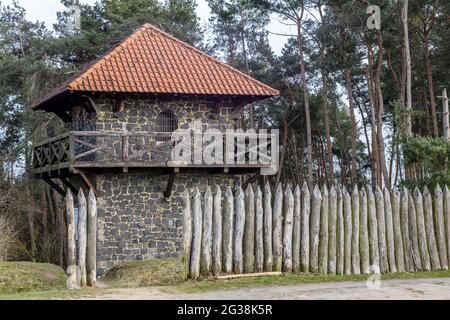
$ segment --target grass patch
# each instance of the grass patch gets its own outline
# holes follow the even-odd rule
[[[338,275],[334,276],[330,275],[308,274],[286,274],[281,276],[265,276],[253,278],[241,278],[225,280],[210,279],[201,281],[189,281],[176,286],[171,286],[170,289],[180,292],[187,293],[199,293],[211,291],[235,289],[243,288],[258,287],[278,285],[292,285],[312,283],[338,282],[345,281],[366,281],[369,275]],[[398,279],[440,278],[445,278],[450,277],[450,270],[425,272],[407,273],[391,273],[381,275],[381,280]]]
[[[41,300],[77,298],[93,296],[99,294],[99,289],[91,288],[84,288],[80,290],[68,290],[66,282],[67,278],[63,269],[58,266],[51,264],[24,262],[0,262],[0,300]]]
[[[182,282],[182,264],[180,259],[153,259],[151,260],[129,262],[118,265],[110,269],[102,280],[108,283],[108,285],[116,287],[156,286],[178,284]]]
[[[62,268],[55,265],[49,264],[26,262],[0,262],[0,295],[20,294],[21,293],[35,291],[43,291],[63,289],[66,287],[66,276]]]

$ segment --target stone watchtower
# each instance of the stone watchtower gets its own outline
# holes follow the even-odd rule
[[[278,95],[277,91],[158,29],[147,23],[113,49],[88,65],[80,72],[35,104],[32,109],[55,113],[65,124],[67,133],[36,144],[34,148],[34,174],[64,195],[62,185],[76,192],[77,188],[86,186],[96,192],[98,204],[97,271],[100,276],[109,268],[123,261],[178,257],[181,249],[182,229],[182,192],[217,184],[224,187],[235,184],[240,175],[264,173],[267,165],[252,161],[236,164],[211,164],[171,161],[171,151],[176,143],[171,137],[173,130],[194,128],[199,129],[215,128],[221,132],[238,127],[239,115],[247,104]],[[55,183],[58,178],[63,184]]]

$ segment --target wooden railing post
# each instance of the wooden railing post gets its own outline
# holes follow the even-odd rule
[[[70,132],[69,135],[69,162],[73,162],[75,158],[75,136],[74,132]]]

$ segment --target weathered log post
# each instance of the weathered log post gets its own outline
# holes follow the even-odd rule
[[[387,249],[388,255],[389,271],[393,273],[397,272],[397,268],[395,258],[394,230],[393,224],[392,209],[390,194],[388,189],[384,187],[384,203],[385,215],[386,231]]]
[[[324,184],[322,192],[322,203],[320,212],[320,218],[319,251],[319,272],[327,275],[328,263],[328,237],[329,233],[328,227],[329,205],[329,193],[326,184]]]
[[[273,240],[272,233],[273,235],[272,224],[273,219],[272,212],[272,198],[271,189],[269,183],[266,183],[264,189],[264,249],[264,271],[269,272],[273,270]]]
[[[280,183],[277,188],[274,200],[273,217],[273,253],[274,267],[274,271],[282,271],[282,217],[283,195],[283,191]]]
[[[405,266],[406,271],[413,272],[414,268],[411,259],[411,252],[412,248],[410,239],[409,230],[408,204],[409,198],[409,192],[404,186],[401,193],[400,209],[401,225],[404,252]]]
[[[377,217],[378,235],[378,241],[380,264],[380,272],[385,273],[389,271],[388,259],[387,255],[386,232],[385,216],[384,199],[381,189],[377,186],[375,191],[376,213]]]
[[[310,246],[310,208],[311,210],[310,201],[310,194],[308,186],[306,182],[304,182],[301,191],[302,195],[301,200],[302,201],[301,206],[301,230],[300,235],[301,239],[300,244],[300,268],[301,272],[309,272],[309,260],[310,254],[309,250]]]
[[[328,227],[328,236],[329,234],[328,243],[328,274],[336,274],[336,253],[337,225],[336,227],[337,219],[337,195],[336,190],[334,186],[332,186],[329,193],[329,204]]]
[[[378,225],[376,213],[376,208],[375,197],[371,187],[368,186],[366,192],[367,192],[368,212],[369,237],[370,259],[370,263],[373,268],[371,271],[374,273],[380,273],[380,262],[378,242]]]
[[[417,218],[415,206],[413,196],[409,193],[408,202],[408,208],[409,228],[409,232],[411,244],[411,264],[414,271],[422,270],[422,265],[419,247],[418,233],[417,226]]]
[[[208,185],[204,194],[203,213],[203,217],[202,221],[203,225],[202,238],[201,254],[200,271],[201,275],[206,276],[210,273],[211,269],[212,255],[212,227],[213,205],[213,198],[211,189]]]
[[[93,190],[90,189],[88,197],[88,202],[87,225],[87,256],[86,260],[87,272],[87,285],[93,287],[96,283],[96,257],[97,235],[97,202],[96,197]]]
[[[256,247],[255,258],[255,271],[259,273],[263,271],[264,263],[264,227],[263,229],[264,221],[263,198],[261,189],[258,185],[256,188],[255,206],[256,212],[256,220],[255,224],[256,228],[256,235],[255,233],[256,240],[256,244],[255,249]]]
[[[234,223],[234,198],[232,188],[228,187],[225,195],[224,204],[224,213],[222,229],[223,243],[223,254],[222,259],[223,271],[226,273],[232,273],[233,265],[233,245]]]
[[[195,279],[199,278],[200,272],[200,262],[202,243],[202,224],[203,216],[202,209],[201,196],[199,190],[196,188],[194,192],[193,205],[193,232],[191,253],[190,266],[190,278]]]
[[[405,265],[404,254],[403,241],[401,229],[400,208],[400,194],[397,189],[393,189],[391,193],[392,193],[391,197],[392,211],[393,222],[394,232],[395,257],[396,264],[398,272],[406,272]]]
[[[418,238],[419,244],[419,250],[421,258],[422,266],[422,271],[429,271],[431,268],[430,258],[428,250],[427,240],[426,235],[424,215],[423,204],[423,198],[421,193],[417,187],[416,187],[413,195],[416,212]]]
[[[344,224],[344,228],[345,232],[344,237],[344,274],[348,275],[351,274],[351,270],[352,240],[352,214],[351,201],[351,197],[348,191],[344,188],[343,192],[344,198],[343,196],[344,204],[343,210]]]
[[[443,122],[443,135],[446,141],[450,140],[450,133],[449,114],[449,107],[448,102],[447,91],[444,87],[442,96],[443,104],[442,120]]]
[[[77,282],[76,249],[76,239],[75,241],[76,229],[74,215],[74,201],[72,193],[68,188],[65,200],[66,204],[67,218],[68,233],[67,236],[68,240],[67,263],[67,276],[68,274],[67,285],[68,289],[72,290],[77,288]]]
[[[310,231],[310,271],[316,274],[319,270],[319,241],[320,219],[320,213],[321,209],[322,197],[318,186],[316,185],[313,192],[312,197],[311,204]]]
[[[340,275],[344,274],[344,239],[345,231],[344,227],[343,206],[343,196],[342,189],[338,186],[337,193],[337,216],[336,247],[336,273]]]
[[[444,192],[443,199],[444,197],[443,206],[444,211],[445,227],[445,232],[447,236],[447,257],[449,262],[450,260],[450,189],[449,191],[447,184],[444,188]]]
[[[86,268],[86,250],[87,244],[86,246],[87,236],[86,234],[87,230],[87,205],[85,196],[83,191],[80,189],[77,196],[78,200],[78,258],[79,278],[77,279],[79,282],[78,284],[83,287],[87,285]]]
[[[182,279],[187,280],[189,276],[190,259],[192,239],[192,220],[191,205],[191,201],[189,193],[186,189],[183,193],[184,206],[183,209],[183,251],[182,256],[183,272]]]
[[[360,263],[359,240],[359,235],[360,215],[359,194],[358,187],[355,185],[353,189],[351,197],[352,215],[352,252],[351,256],[352,266],[352,274],[361,274],[360,267]]]
[[[294,192],[294,202],[293,225],[292,249],[292,268],[293,272],[298,273],[300,270],[300,250],[301,228],[301,191],[299,185],[296,185]]]
[[[441,269],[439,252],[438,247],[436,242],[434,225],[433,216],[433,207],[432,198],[430,193],[427,187],[425,186],[423,193],[424,212],[425,224],[425,229],[428,246],[430,256],[431,268],[432,270],[436,270]],[[444,250],[445,255],[446,257],[446,250]]]
[[[251,184],[248,184],[245,193],[245,214],[244,243],[244,273],[254,273],[255,255],[255,201],[254,192]]]
[[[293,197],[291,186],[288,186],[285,193],[284,202],[284,215],[283,238],[283,272],[292,272],[292,250],[293,228],[294,201],[294,195]]]
[[[212,241],[212,272],[216,275],[222,272],[222,218],[223,216],[222,211],[222,192],[220,187],[216,184],[214,197],[213,202],[213,212]]]
[[[235,215],[234,242],[234,248],[233,252],[234,254],[233,265],[233,269],[234,273],[239,274],[243,273],[244,269],[243,254],[243,241],[245,221],[245,209],[244,192],[240,185],[235,196]]]
[[[359,194],[360,198],[360,247],[359,249],[360,251],[361,273],[366,274],[370,274],[370,261],[369,246],[368,223],[367,198],[366,189],[362,188]]]
[[[442,190],[438,183],[435,189],[434,196],[434,211],[436,219],[436,227],[437,241],[439,252],[440,263],[442,269],[448,269],[447,245],[446,241],[446,222],[444,216],[444,203]],[[447,237],[450,237],[450,233],[448,233]]]

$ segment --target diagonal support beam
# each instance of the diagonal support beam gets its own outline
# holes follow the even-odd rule
[[[167,184],[166,189],[164,193],[164,197],[167,199],[168,198],[170,198],[172,192],[173,186],[176,176],[176,175],[179,171],[179,169],[177,168],[175,168],[173,173],[170,174],[169,179]]]
[[[256,174],[248,178],[246,182],[242,185],[242,188],[245,190],[249,184],[255,183],[260,175],[259,173],[257,174]]]
[[[99,194],[95,187],[95,186],[86,174],[86,173],[78,169],[74,169],[74,173],[76,173],[80,174],[81,177],[83,182],[86,186],[87,188],[92,189],[96,197],[99,197]]]
[[[75,195],[78,194],[78,190],[65,178],[64,177],[60,177],[60,179],[64,184],[65,185],[72,191]]]
[[[56,191],[62,196],[65,197],[66,195],[66,193],[63,188],[62,188],[52,180],[47,175],[43,175],[42,178],[48,185]]]

